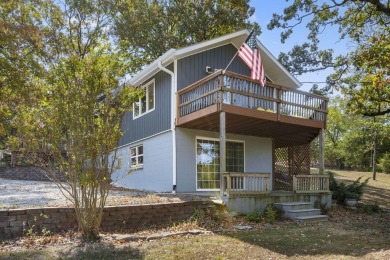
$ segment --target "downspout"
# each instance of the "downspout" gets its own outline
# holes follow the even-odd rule
[[[172,142],[172,147],[173,145],[172,152],[172,161],[173,181],[173,188],[172,193],[176,193],[176,175],[177,177],[176,170],[176,131],[175,127],[176,109],[176,96],[175,98],[176,90],[176,84],[175,79],[176,81],[175,73],[162,66],[161,61],[158,61],[158,67],[163,71],[169,74],[170,74],[171,78],[171,120]]]

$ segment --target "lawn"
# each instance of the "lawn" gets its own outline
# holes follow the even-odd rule
[[[339,206],[329,211],[330,221],[326,223],[298,225],[291,221],[281,221],[272,225],[254,224],[255,229],[250,231],[232,231],[218,232],[206,235],[185,235],[147,241],[143,240],[130,242],[112,239],[111,234],[106,234],[101,242],[93,244],[83,244],[77,238],[54,236],[39,240],[28,239],[6,242],[0,245],[0,259],[153,259],[283,259],[287,258],[298,259],[350,259],[354,258],[373,259],[390,259],[390,216],[388,212],[384,212],[377,214],[366,214],[361,211],[351,211]],[[1,252],[10,246],[6,243],[15,243],[9,251]]]

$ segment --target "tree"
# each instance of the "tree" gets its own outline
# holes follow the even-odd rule
[[[41,76],[43,71],[42,66],[36,58],[41,50],[42,43],[41,32],[38,26],[43,22],[43,18],[38,10],[43,10],[50,5],[42,1],[27,1],[16,0],[14,1],[1,1],[0,4],[0,120],[0,149],[6,148],[6,139],[12,129],[11,121],[12,117],[15,113],[15,109],[21,101],[26,102],[30,102],[32,97],[29,96],[30,90],[34,88],[32,82],[33,78]]]
[[[340,97],[335,97],[330,100],[329,110],[327,118],[327,127],[325,130],[326,137],[325,140],[325,157],[327,162],[332,165],[338,167],[336,168],[342,169],[346,163],[344,154],[346,154],[342,148],[342,143],[348,130],[351,126],[355,120],[349,116],[345,113],[345,109],[344,100]]]
[[[348,97],[348,108],[351,112],[369,116],[383,115],[390,113],[390,69],[389,64],[390,50],[389,46],[390,38],[390,2],[386,0],[362,0],[358,1],[350,0],[327,0],[321,1],[295,0],[283,11],[283,15],[275,14],[267,27],[271,29],[280,28],[284,30],[281,35],[282,43],[288,38],[299,25],[307,21],[306,26],[309,30],[308,41],[300,45],[296,45],[288,54],[282,53],[279,58],[289,71],[298,75],[328,68],[334,68],[335,72],[327,78],[326,90],[329,91],[332,87],[341,88]],[[319,45],[321,33],[328,28],[336,25],[340,34],[340,40],[349,39],[354,45],[356,49],[347,54],[334,57],[332,49],[320,50]]]
[[[1,15],[5,17],[1,22],[10,23],[8,28],[0,32],[10,37],[0,39],[2,46],[15,46],[14,50],[21,62],[25,62],[26,67],[20,66],[11,60],[7,63],[10,69],[0,71],[0,79],[2,86],[6,85],[7,92],[14,94],[18,102],[14,110],[8,102],[9,120],[18,131],[18,137],[9,137],[8,144],[18,149],[23,141],[23,152],[32,156],[34,161],[51,172],[54,179],[58,171],[67,177],[67,183],[57,182],[65,196],[71,200],[75,207],[77,219],[84,238],[90,240],[97,239],[103,210],[110,186],[111,173],[120,166],[120,160],[116,155],[117,144],[121,134],[120,123],[124,112],[130,110],[130,104],[141,95],[140,91],[124,85],[122,81],[128,71],[135,72],[168,49],[208,39],[244,27],[253,11],[248,5],[248,1],[146,1],[64,0],[16,0],[2,3]],[[10,71],[26,75],[24,84],[19,84],[2,71]],[[19,29],[11,24],[19,24],[23,29],[27,20],[31,24],[34,34],[27,33],[19,34]],[[188,27],[182,24],[182,20],[193,21]],[[119,37],[114,42],[112,31]],[[17,9],[11,4],[7,7],[7,3],[17,3]],[[28,91],[19,91],[21,85]],[[24,14],[28,19],[19,16],[14,14]],[[29,59],[23,61],[23,55],[27,55]]]
[[[360,169],[367,169],[372,167],[374,171],[377,161],[374,155],[376,150],[379,158],[388,150],[389,144],[389,124],[388,117],[384,116],[373,118],[365,117],[361,115],[350,115],[347,110],[345,98],[339,96],[330,99],[330,103],[327,123],[325,143],[325,157],[328,164],[340,168],[345,166]]]
[[[254,8],[250,8],[248,0],[229,1],[221,0],[157,0],[153,1],[145,0],[124,0],[115,13],[115,20],[114,33],[123,49],[128,53],[131,66],[130,71],[134,72],[138,71],[141,67],[153,61],[171,48],[177,48],[207,40],[241,29],[254,27],[257,33],[261,32],[259,27],[256,23],[252,23],[247,20],[254,14]]]
[[[98,239],[103,210],[110,187],[112,172],[120,166],[120,161],[116,154],[117,145],[121,134],[121,121],[125,112],[130,110],[130,104],[139,97],[139,93],[119,82],[124,76],[123,56],[110,42],[108,35],[110,21],[105,3],[98,0],[84,1],[69,0],[64,3],[53,1],[51,7],[56,10],[45,23],[39,25],[40,34],[45,45],[41,50],[36,45],[30,45],[38,54],[34,57],[36,62],[44,64],[41,77],[32,77],[31,83],[34,87],[29,88],[29,95],[35,97],[29,102],[20,102],[12,120],[21,138],[11,138],[10,143],[16,148],[20,148],[20,142],[23,141],[23,151],[32,156],[37,166],[43,167],[49,171],[64,195],[73,203],[80,229],[84,238],[88,240]],[[66,177],[66,183],[61,183],[55,179],[58,171]],[[39,12],[46,13],[43,7]]]

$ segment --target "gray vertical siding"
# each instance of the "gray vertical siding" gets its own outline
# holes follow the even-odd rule
[[[178,60],[177,71],[178,69],[177,89],[179,90],[209,75],[206,71],[206,66],[209,66],[213,69],[225,69],[228,64],[237,51],[237,50],[232,44],[228,44],[223,46],[212,49]],[[250,76],[250,70],[244,62],[237,56],[227,70],[245,75]]]
[[[195,141],[197,136],[200,137],[219,138],[218,132],[202,131],[178,128],[176,132],[177,154],[177,192],[196,192],[196,158]],[[255,172],[272,173],[272,138],[265,138],[249,136],[227,134],[227,139],[241,141],[245,141],[245,172]]]
[[[115,185],[124,187],[150,191],[163,192],[171,192],[173,188],[172,161],[172,132],[167,132],[128,146],[123,147],[118,150],[117,154],[121,159],[122,163],[122,167],[113,174],[112,178],[115,182]],[[144,165],[142,169],[135,170],[129,176],[128,171],[130,168],[130,148],[141,144],[143,145],[144,157]]]
[[[125,114],[122,123],[122,129],[124,133],[119,143],[120,146],[139,140],[164,131],[170,129],[171,106],[171,76],[165,72],[161,71],[144,82],[146,83],[155,78],[156,99],[155,106],[155,110],[134,120],[132,111]],[[179,90],[203,78],[208,75],[205,71],[206,66],[210,66],[214,69],[224,69],[237,51],[237,49],[231,44],[212,49],[178,60],[177,82]],[[250,70],[240,58],[236,57],[228,69],[228,70],[245,75],[250,75]],[[173,63],[167,67],[173,71]]]
[[[122,130],[124,133],[119,143],[120,146],[139,140],[164,131],[170,129],[171,115],[171,76],[165,72],[161,71],[156,74],[156,75],[145,81],[145,84],[151,80],[155,79],[155,110],[133,120],[133,112],[131,111],[125,114],[122,123]],[[173,70],[173,66],[172,64],[168,66],[168,70]]]

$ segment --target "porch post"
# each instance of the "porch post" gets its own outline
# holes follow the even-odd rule
[[[223,180],[224,180],[223,173],[226,172],[226,115],[224,111],[223,110],[220,114],[220,195],[222,199],[224,193]]]
[[[325,173],[324,160],[324,129],[321,129],[319,135],[319,174],[323,174]]]

